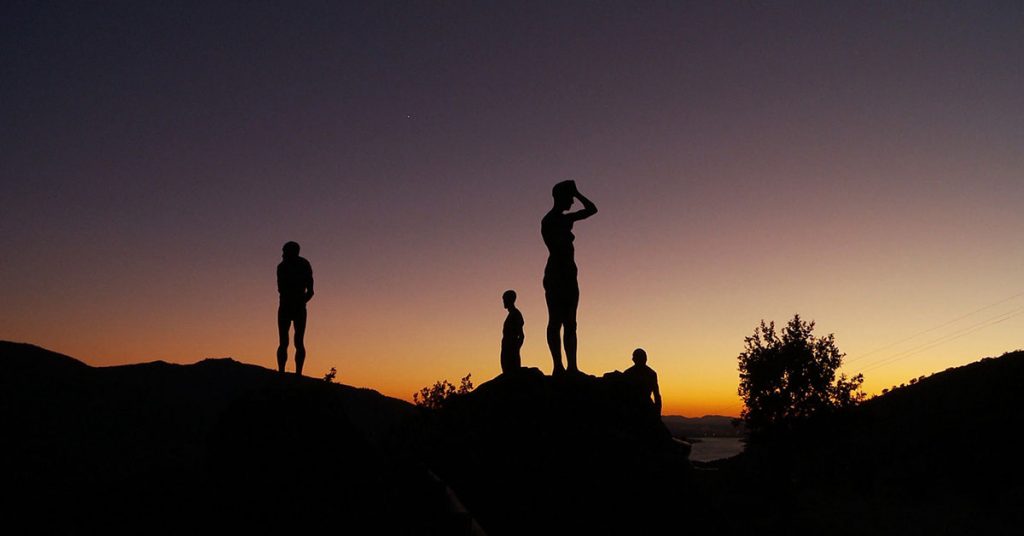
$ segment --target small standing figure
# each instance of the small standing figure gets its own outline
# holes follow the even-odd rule
[[[509,311],[503,325],[500,359],[502,373],[510,373],[521,369],[521,356],[520,351],[524,341],[524,320],[522,315],[515,305],[517,295],[514,290],[507,290],[502,294],[503,307]]]
[[[652,409],[656,415],[661,416],[662,403],[656,371],[647,366],[647,355],[644,349],[638,348],[632,353],[633,366],[624,371],[623,375],[629,387],[631,392],[643,407]]]
[[[277,358],[279,371],[283,373],[286,365],[290,326],[294,323],[294,337],[296,374],[301,375],[305,357],[304,336],[307,316],[306,303],[314,296],[312,271],[310,263],[299,255],[300,245],[292,240],[283,245],[282,254],[283,259],[277,267],[277,283],[280,299],[278,314],[279,344]]]
[[[553,205],[550,211],[542,218],[541,227],[542,238],[550,254],[544,271],[543,284],[548,312],[547,341],[553,361],[553,375],[567,372],[578,372],[577,357],[577,311],[580,295],[577,277],[577,266],[574,259],[574,235],[572,231],[575,222],[588,218],[597,213],[596,205],[579,192],[573,180],[558,182],[552,189]],[[566,213],[573,205],[574,199],[579,200],[583,206],[582,210]],[[562,348],[564,344],[566,364],[562,363]]]

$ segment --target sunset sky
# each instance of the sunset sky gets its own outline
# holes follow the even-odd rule
[[[1016,2],[365,2],[11,2],[0,9],[0,339],[34,343],[98,366],[157,360],[184,363],[224,356],[273,368],[277,343],[275,269],[283,242],[295,239],[313,267],[317,294],[309,305],[307,374],[317,376],[336,366],[339,381],[405,399],[426,384],[471,373],[477,384],[498,374],[503,290],[515,288],[526,323],[523,363],[550,372],[542,278],[547,253],[540,236],[540,219],[551,206],[551,185],[571,177],[601,211],[575,228],[580,287],[580,367],[594,375],[629,366],[632,349],[645,347],[661,380],[666,415],[738,414],[736,356],[760,319],[783,323],[795,313],[817,322],[819,334],[834,333],[852,374],[864,370],[869,393],[918,376],[1024,347],[1024,3]]]

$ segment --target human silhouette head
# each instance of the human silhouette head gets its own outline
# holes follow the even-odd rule
[[[503,293],[502,298],[504,308],[509,309],[514,306],[517,296],[516,292],[513,290],[508,290]]]
[[[574,181],[570,180],[566,180],[555,184],[552,190],[552,194],[554,201],[554,207],[562,211],[567,211],[572,205],[576,189]]]
[[[645,365],[647,361],[647,354],[642,348],[638,348],[633,351],[632,358],[633,362],[637,365]]]
[[[298,257],[300,250],[300,245],[296,242],[290,241],[285,243],[282,249],[282,256],[286,258],[294,257]]]

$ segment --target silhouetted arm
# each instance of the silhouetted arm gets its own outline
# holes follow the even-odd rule
[[[662,406],[662,402],[656,374],[654,376],[653,396],[654,396],[655,407],[659,416],[661,415]]]
[[[580,201],[583,205],[583,209],[566,215],[573,221],[578,221],[587,218],[596,214],[598,210],[595,204],[583,195],[578,190],[574,190],[574,197]]]
[[[305,298],[305,302],[308,302],[314,295],[312,270],[311,267],[308,267],[306,290]]]
[[[525,338],[524,331],[524,320],[521,314],[517,310],[516,327],[516,331],[515,336],[517,345],[522,346]]]

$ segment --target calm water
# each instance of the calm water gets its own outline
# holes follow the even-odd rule
[[[707,437],[703,438],[694,438],[700,441],[692,443],[692,449],[689,459],[693,461],[705,462],[723,458],[727,458],[738,454],[742,452],[744,448],[744,444],[740,438],[728,438]]]

